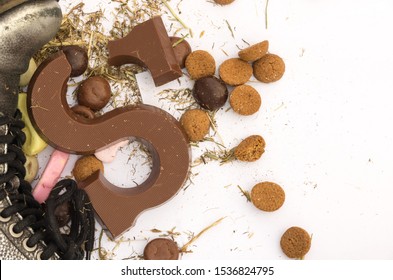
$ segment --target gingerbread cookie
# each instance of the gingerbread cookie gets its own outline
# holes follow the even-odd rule
[[[226,5],[230,4],[236,0],[214,0],[214,2],[220,5]]]
[[[311,238],[309,234],[303,229],[299,227],[291,227],[285,232],[281,238],[280,244],[283,252],[290,258],[295,258],[300,259],[304,257],[310,249],[311,245]]]
[[[144,250],[144,259],[147,260],[178,260],[179,256],[179,249],[175,241],[174,241],[170,239],[162,238],[158,238],[149,242],[146,246]]]
[[[283,204],[285,200],[285,193],[283,189],[278,185],[274,183],[270,182],[263,182],[254,186],[251,192],[251,200],[255,207],[259,209],[264,211],[271,212],[278,210]]]
[[[241,161],[252,162],[258,160],[262,155],[264,153],[265,143],[264,139],[261,136],[257,135],[252,135],[243,140],[234,150],[234,154],[236,158],[237,159]]]
[[[238,52],[238,56],[243,60],[249,62],[253,62],[263,57],[267,53],[269,45],[269,42],[266,40],[248,47]]]
[[[76,181],[79,182],[84,180],[88,177],[100,169],[102,173],[104,172],[104,168],[103,163],[94,156],[92,155],[86,155],[88,156],[83,156],[77,160],[74,167],[72,171],[73,176],[74,176]]]
[[[254,75],[256,79],[262,82],[267,83],[278,81],[280,79],[281,79],[285,71],[285,64],[283,60],[278,55],[272,54],[266,54],[261,58],[255,62],[254,61],[253,67]]]
[[[185,62],[185,66],[187,70],[191,77],[191,79],[196,80],[203,77],[215,75],[216,65],[214,58],[207,52],[202,50],[198,50],[190,53],[187,57]]]
[[[247,82],[250,78],[252,76],[253,70],[250,64],[240,59],[236,58],[232,58],[227,60],[222,63],[219,69],[219,74],[221,79],[227,84],[233,86],[241,85]]]
[[[261,98],[257,90],[252,87],[248,85],[240,85],[235,88],[232,92],[229,99],[230,104],[233,110],[238,114],[247,116],[256,113],[259,109],[261,105]]]
[[[180,122],[190,141],[198,141],[202,140],[209,131],[210,127],[210,121],[207,113],[202,110],[198,109],[192,109],[185,112],[181,117]]]

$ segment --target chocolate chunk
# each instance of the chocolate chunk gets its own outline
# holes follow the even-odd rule
[[[72,111],[79,116],[80,116],[87,119],[91,119],[95,118],[95,115],[93,111],[89,108],[85,106],[81,105],[76,105],[70,109],[72,110]]]
[[[150,71],[156,86],[162,85],[178,78],[182,76],[182,72],[178,63],[170,40],[167,33],[161,17],[153,17],[153,18],[134,27],[134,28],[128,35],[121,39],[113,41],[109,41],[108,45],[109,55],[108,64],[115,66],[119,66],[130,63],[137,64],[148,68]]]
[[[109,83],[105,78],[98,76],[89,77],[89,78],[82,82],[78,89],[77,94],[77,99],[79,104],[87,107],[95,111],[99,110],[106,106],[109,101],[111,97],[111,89]]]
[[[63,152],[82,154],[92,154],[128,138],[133,137],[146,146],[152,157],[152,170],[148,179],[136,188],[120,188],[108,182],[99,170],[77,185],[87,192],[97,215],[98,220],[107,228],[113,237],[118,236],[134,224],[137,217],[145,210],[159,205],[165,202],[175,195],[185,182],[188,176],[191,158],[189,142],[179,122],[170,114],[156,107],[142,104],[134,106],[120,107],[93,119],[75,118],[75,115],[68,106],[66,98],[67,84],[71,72],[71,68],[63,52],[59,52],[39,66],[30,83],[28,91],[28,106],[30,110],[31,120],[37,131],[50,145]]]
[[[226,102],[228,98],[228,90],[224,82],[217,78],[213,76],[201,78],[195,82],[193,90],[193,95],[199,105],[204,108],[210,110],[215,110],[221,108]]]
[[[171,43],[172,44],[174,51],[175,55],[180,67],[183,68],[185,67],[185,62],[187,57],[191,52],[192,51],[191,47],[187,41],[181,38],[177,37],[170,37]],[[175,43],[177,45],[173,46]]]
[[[71,208],[69,202],[64,202],[56,207],[55,210],[54,214],[58,223],[59,227],[63,227],[66,225],[67,225],[71,218]]]
[[[87,70],[88,64],[88,56],[86,50],[80,47],[75,45],[70,45],[72,46],[66,46],[62,47],[62,49],[67,58],[67,59],[71,66],[72,71],[71,72],[71,77],[76,77],[81,75]]]
[[[147,260],[178,260],[179,256],[179,249],[176,243],[172,240],[164,238],[158,238],[149,242],[146,246],[144,250],[144,259]]]

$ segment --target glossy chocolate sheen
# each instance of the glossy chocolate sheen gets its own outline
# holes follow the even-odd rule
[[[177,60],[169,37],[167,33],[161,17],[153,17],[153,18],[134,27],[130,33],[123,38],[108,43],[109,57],[108,61],[109,65],[118,66],[131,63],[140,65],[149,69],[153,78],[155,85],[158,86],[165,84],[182,76],[182,72]]]
[[[61,151],[80,154],[91,154],[133,136],[147,146],[152,157],[152,170],[148,179],[138,187],[132,188],[120,188],[107,181],[99,170],[78,185],[87,192],[99,219],[115,238],[133,225],[138,215],[146,209],[160,205],[176,194],[187,179],[191,157],[188,141],[178,121],[169,114],[158,108],[147,105],[129,106],[115,109],[101,116],[91,119],[86,119],[72,112],[67,103],[66,97],[67,83],[71,72],[71,68],[64,54],[60,51],[49,60],[41,64],[33,77],[28,89],[28,105],[30,118],[33,124],[42,137],[52,146]]]
[[[222,107],[226,102],[228,98],[228,90],[225,83],[221,80],[213,76],[207,76],[209,77],[204,77],[197,80],[196,81],[193,88],[193,95],[198,104],[203,108],[210,110],[216,110]]]

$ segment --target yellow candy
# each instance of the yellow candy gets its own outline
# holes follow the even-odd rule
[[[25,166],[26,171],[25,180],[31,183],[35,178],[38,172],[39,167],[39,163],[38,162],[37,157],[33,156],[26,156],[26,161],[24,166]]]
[[[22,148],[25,154],[32,156],[36,155],[46,148],[47,144],[38,134],[35,130],[29,118],[27,110],[27,94],[21,92],[18,97],[18,108],[22,113],[22,119],[25,124],[25,128],[21,129],[26,135],[26,141]]]
[[[25,73],[20,76],[20,79],[19,86],[23,87],[28,85],[33,75],[37,68],[37,66],[33,58],[31,58],[29,64],[28,69]]]

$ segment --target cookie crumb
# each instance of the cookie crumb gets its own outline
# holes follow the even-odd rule
[[[86,155],[88,156],[83,156],[77,160],[74,167],[72,171],[73,177],[74,175],[76,182],[80,182],[84,180],[94,173],[99,170],[103,173],[104,172],[104,168],[103,163],[94,156],[92,155]]]
[[[196,80],[203,77],[215,75],[216,65],[214,58],[207,51],[201,50],[197,50],[192,52],[187,56],[185,63],[185,66],[187,70],[191,77],[191,79]]]
[[[267,53],[269,46],[269,42],[266,40],[250,46],[238,52],[238,56],[243,60],[247,62],[253,62],[263,57]]]
[[[253,67],[254,75],[256,79],[262,82],[267,83],[273,82],[277,81],[281,79],[285,71],[285,64],[282,58],[277,55],[273,54],[267,54],[258,60],[254,62]]]
[[[180,121],[181,124],[190,141],[201,141],[209,131],[210,127],[210,121],[208,116],[206,112],[202,110],[198,109],[189,109],[181,116]]]
[[[231,93],[229,101],[232,108],[238,114],[247,116],[256,113],[260,109],[261,103],[261,99],[260,95],[256,89],[251,86],[247,85],[240,85],[235,88]]]
[[[246,62],[238,58],[232,58],[227,60],[222,63],[219,69],[219,74],[221,79],[227,84],[233,86],[241,85],[245,83],[249,80],[252,75],[253,71],[252,66]]]
[[[255,185],[251,192],[251,200],[255,207],[263,211],[272,212],[278,210],[283,204],[285,200],[285,193],[283,189],[277,184],[270,182],[263,182]]]
[[[280,243],[283,252],[290,258],[301,259],[307,254],[310,249],[311,245],[311,238],[309,234],[303,229],[299,227],[291,227],[282,235]]]
[[[243,140],[235,149],[234,152],[236,159],[247,162],[252,162],[257,160],[261,157],[265,150],[264,151],[265,145],[266,145],[264,140],[261,136],[257,135],[252,135]]]

